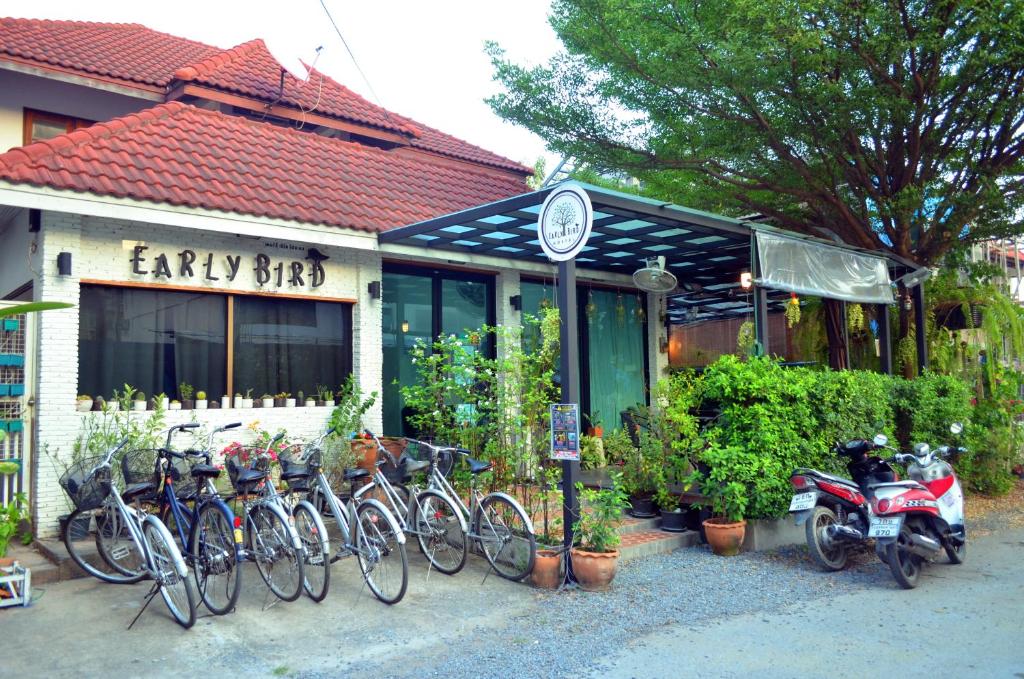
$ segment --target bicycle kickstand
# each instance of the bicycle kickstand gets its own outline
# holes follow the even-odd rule
[[[155,581],[149,592],[147,593],[145,603],[128,626],[126,630],[131,630],[134,625],[149,605],[159,591],[160,584]]]

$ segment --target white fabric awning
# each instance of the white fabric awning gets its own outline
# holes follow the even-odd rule
[[[894,299],[887,261],[883,258],[828,245],[807,241],[757,229],[755,233],[760,271],[757,283],[767,288],[858,303],[892,304]]]

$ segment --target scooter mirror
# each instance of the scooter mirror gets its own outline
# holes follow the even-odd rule
[[[959,435],[963,431],[963,427],[962,423],[958,422],[953,422],[950,427],[950,432],[955,435]]]
[[[882,447],[886,446],[888,442],[888,438],[883,434],[877,434],[873,439],[873,444],[877,447]]]

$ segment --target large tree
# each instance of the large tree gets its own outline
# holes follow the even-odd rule
[[[784,227],[814,235],[835,234],[851,245],[889,251],[922,264],[935,264],[954,244],[1014,234],[1024,187],[1024,1],[1007,0],[555,0],[550,20],[566,49],[545,66],[529,68],[509,62],[497,46],[489,47],[503,91],[489,101],[497,113],[538,133],[555,150],[598,168],[630,172],[658,192],[690,206],[736,214],[762,212]]]

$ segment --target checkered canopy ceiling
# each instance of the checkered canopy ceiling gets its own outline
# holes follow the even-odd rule
[[[679,287],[668,295],[669,323],[695,322],[752,313],[752,296],[740,290],[740,273],[751,271],[752,223],[581,183],[591,199],[594,212],[593,230],[586,246],[576,260],[578,268],[630,275],[650,257],[665,256],[666,268],[678,277]],[[506,259],[548,262],[537,238],[537,219],[542,204],[554,187],[544,189],[380,233],[380,242],[415,246],[430,249],[488,255]],[[769,291],[769,305],[781,308],[790,293]]]

